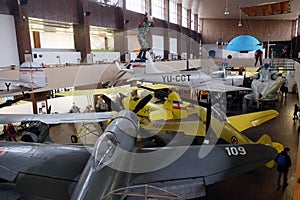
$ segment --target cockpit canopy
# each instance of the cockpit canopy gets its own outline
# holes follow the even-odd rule
[[[93,151],[94,161],[94,166],[96,170],[100,170],[102,165],[110,160],[114,154],[115,150],[117,146],[118,141],[114,134],[110,132],[107,132],[100,136],[95,145],[94,152]]]

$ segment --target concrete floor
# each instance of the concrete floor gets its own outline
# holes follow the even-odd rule
[[[284,190],[276,191],[276,168],[271,169],[264,167],[259,168],[251,172],[219,182],[213,185],[207,187],[207,196],[200,200],[215,200],[220,199],[241,200],[239,199],[248,200],[292,200],[296,181],[299,177],[296,176],[299,136],[297,131],[298,127],[298,121],[292,120],[293,114],[294,104],[299,102],[296,94],[289,93],[286,98],[284,97],[276,103],[275,109],[281,114],[278,117],[258,127],[252,128],[243,132],[246,136],[255,141],[263,134],[266,133],[270,135],[273,141],[281,142],[285,146],[291,148],[289,153],[291,157],[292,165],[289,172],[288,179],[289,186]],[[241,113],[246,111],[240,110]]]

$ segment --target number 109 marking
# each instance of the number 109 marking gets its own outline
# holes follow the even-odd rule
[[[246,155],[246,150],[245,148],[240,146],[241,147],[226,147],[225,149],[228,155],[230,156],[234,155],[232,156],[242,155]]]

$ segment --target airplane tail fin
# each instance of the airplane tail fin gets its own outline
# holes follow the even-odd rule
[[[21,86],[24,87],[28,88],[33,89],[44,87],[47,85],[47,79],[45,73],[43,69],[39,64],[32,62],[24,62],[20,67],[19,74],[19,78],[20,82],[22,82]]]
[[[264,144],[269,145],[276,149],[279,154],[284,148],[282,144],[277,142],[272,142],[272,141],[271,137],[267,134],[263,134],[257,141],[256,143],[260,144]],[[275,164],[274,160],[271,161],[265,164],[266,167],[271,168],[275,165]]]
[[[131,63],[127,63],[123,65],[118,62],[115,63],[118,70],[121,71],[130,72],[128,73],[132,72],[131,68],[130,67],[132,66]]]
[[[154,63],[149,52],[146,52],[146,59],[147,57],[146,65],[145,74],[155,73],[159,73],[162,71],[160,71],[156,68]]]

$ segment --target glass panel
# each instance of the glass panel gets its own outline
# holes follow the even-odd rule
[[[96,144],[95,147],[93,154],[94,156],[94,165],[96,169],[96,170],[100,170],[102,165],[103,164],[108,161],[110,160],[114,153],[117,145],[117,138],[111,133],[106,133],[102,135],[101,135]]]

